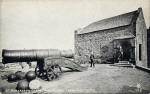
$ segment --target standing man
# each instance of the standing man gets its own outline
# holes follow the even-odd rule
[[[123,56],[124,52],[123,54],[123,49],[121,45],[120,47],[120,54],[119,59],[122,60],[123,60]]]
[[[94,56],[92,53],[90,56],[90,65],[91,63],[90,67],[93,67],[91,66],[95,67]]]

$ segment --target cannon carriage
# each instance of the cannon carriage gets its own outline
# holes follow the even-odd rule
[[[62,71],[61,72],[61,68],[59,64],[53,64],[50,62],[45,62],[44,63],[45,59],[42,60],[37,62],[37,65],[35,69],[35,72],[37,76],[45,80],[49,80],[48,81],[58,78],[56,77],[60,77],[58,76],[60,75]]]
[[[32,50],[3,50],[2,53],[3,60],[2,61],[3,64],[19,62],[29,62],[36,61],[37,63],[37,67],[36,65],[35,71],[36,75],[41,78],[49,81],[57,78],[62,72],[61,67],[69,68],[70,69],[74,71],[82,71],[86,69],[86,67],[83,67],[78,63],[73,60],[73,53],[70,51],[63,51],[47,49],[36,49]]]

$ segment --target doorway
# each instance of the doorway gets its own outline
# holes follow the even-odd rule
[[[131,57],[132,52],[133,52],[131,43],[128,41],[120,41],[120,48],[122,49],[120,49],[122,56],[121,60],[124,61],[128,61],[132,58]]]

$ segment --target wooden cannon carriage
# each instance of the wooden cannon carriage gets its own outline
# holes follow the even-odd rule
[[[56,78],[60,75],[62,71],[61,72],[61,67],[69,68],[70,69],[76,71],[82,71],[86,69],[86,67],[83,67],[78,63],[73,60],[73,53],[70,51],[63,51],[47,49],[41,49],[35,50],[35,49],[33,50],[3,50],[2,53],[3,60],[2,61],[3,64],[19,62],[29,62],[36,61],[37,63],[37,65],[35,69],[35,72],[38,77],[43,78],[47,80],[52,80]]]

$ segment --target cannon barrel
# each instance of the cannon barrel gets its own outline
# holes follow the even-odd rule
[[[8,50],[4,49],[3,48],[2,53],[3,61],[2,59],[3,64],[17,62],[29,62],[41,60],[47,57],[55,56],[59,56],[68,58],[72,58],[73,56],[73,52],[70,50],[62,50],[62,51],[55,49],[39,49],[23,50]]]

